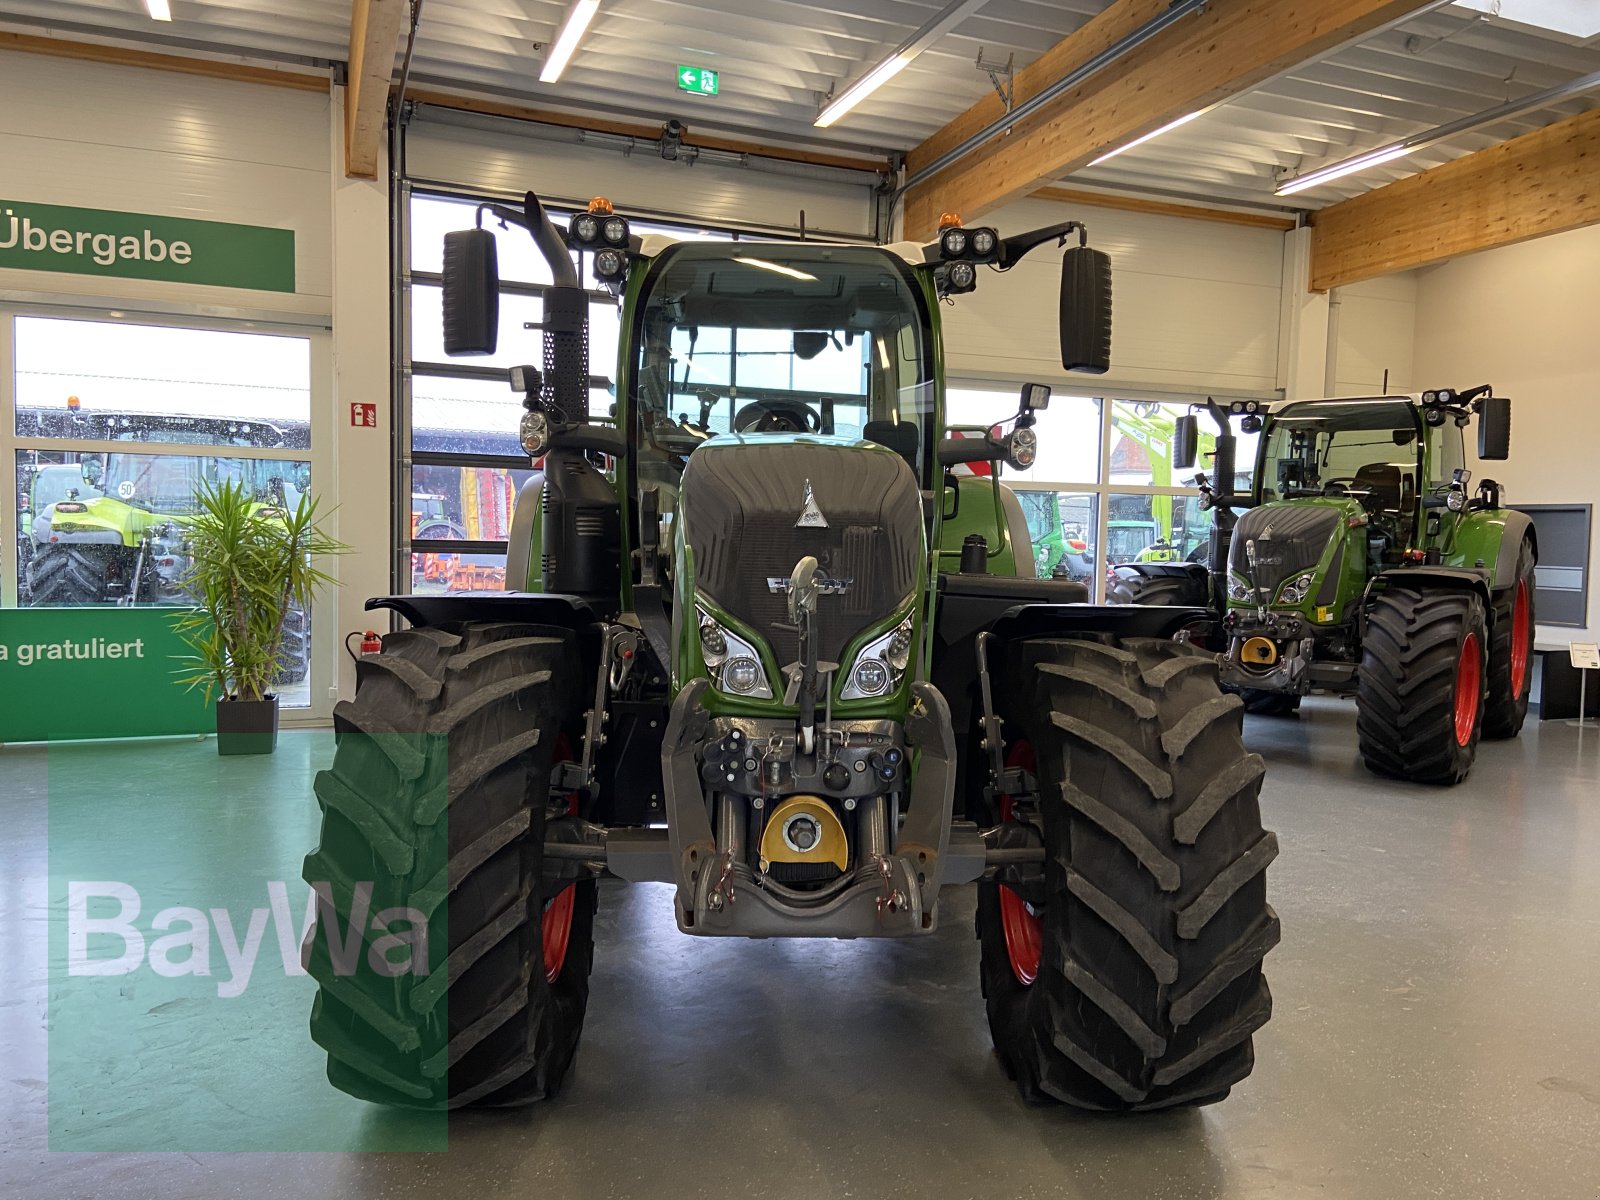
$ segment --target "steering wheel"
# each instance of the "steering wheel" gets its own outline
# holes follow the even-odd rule
[[[794,433],[819,432],[822,426],[819,413],[802,403],[777,400],[758,400],[747,404],[737,412],[732,423],[734,433]]]
[[[1323,482],[1323,495],[1336,496],[1352,494],[1355,477],[1330,477]]]

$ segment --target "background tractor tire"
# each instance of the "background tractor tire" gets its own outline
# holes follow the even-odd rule
[[[1302,698],[1299,694],[1284,693],[1252,688],[1241,688],[1238,693],[1244,705],[1244,711],[1252,715],[1271,716],[1291,716],[1297,714],[1300,708]]]
[[[293,605],[284,626],[283,641],[277,659],[277,669],[272,683],[279,686],[296,684],[304,681],[308,675],[310,654],[309,625],[304,612],[298,605]]]
[[[1146,575],[1130,568],[1116,570],[1112,579],[1108,581],[1107,602],[1111,604],[1130,604],[1152,606],[1182,606],[1205,607],[1209,602],[1206,586],[1201,582],[1186,576]]]
[[[1485,665],[1488,637],[1483,603],[1476,594],[1462,590],[1415,590],[1392,588],[1376,596],[1370,609],[1357,690],[1357,730],[1362,758],[1373,772],[1416,782],[1451,785],[1460,782],[1471,769],[1481,731],[1487,675]]]
[[[361,657],[356,700],[335,707],[337,746],[333,766],[314,781],[323,821],[320,845],[305,861],[304,879],[332,897],[302,949],[303,963],[319,985],[311,1017],[311,1036],[328,1054],[328,1079],[343,1091],[375,1103],[430,1109],[524,1104],[555,1095],[573,1059],[585,1012],[593,950],[594,883],[546,884],[541,873],[551,771],[558,741],[582,721],[581,666],[572,635],[566,630],[512,623],[464,623],[390,633],[380,654]],[[349,938],[362,884],[371,884],[370,914],[405,908],[423,914],[428,932],[429,971],[389,975],[371,965],[383,936],[368,923],[357,957],[340,967],[327,927],[336,920],[341,938]]]
[[[39,547],[29,563],[27,588],[32,606],[68,606],[104,603],[110,598],[107,586],[107,547],[66,543],[46,543]]]
[[[1494,624],[1490,632],[1488,660],[1488,692],[1482,720],[1482,736],[1487,739],[1504,739],[1518,736],[1525,721],[1531,691],[1535,624],[1535,553],[1531,542],[1525,539],[1520,546],[1515,584],[1494,602]]]
[[[996,1053],[1027,1099],[1116,1111],[1204,1104],[1222,1099],[1254,1067],[1253,1035],[1270,1017],[1271,1000],[1260,962],[1279,939],[1279,921],[1266,900],[1264,869],[1277,854],[1277,840],[1261,826],[1258,798],[1264,763],[1240,741],[1242,701],[1221,691],[1214,656],[1159,639],[1085,640],[1023,642],[1008,661],[1015,704],[1006,717],[1013,763],[1031,759],[1037,783],[1036,811],[1025,802],[1011,814],[1041,835],[1047,853],[1042,878],[983,881],[977,898],[982,982]]]

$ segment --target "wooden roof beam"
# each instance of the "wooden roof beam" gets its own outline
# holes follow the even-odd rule
[[[1100,155],[1186,115],[1221,102],[1299,64],[1398,20],[1426,5],[1410,0],[1213,0],[1204,10],[1171,26],[1104,71],[1053,99],[1040,111],[905,195],[905,236],[914,239],[933,236],[940,211],[958,211],[970,219],[1027,194],[1042,182],[1081,168]],[[1170,0],[1118,0],[1017,75],[1015,101],[1020,104],[1164,12]],[[997,99],[988,96],[910,153],[907,166],[911,174],[1005,114]]]
[[[408,0],[353,0],[345,113],[345,173],[351,177],[376,178],[379,151],[385,134],[387,106],[399,40],[408,15]]]
[[[1600,109],[1594,109],[1319,210],[1312,218],[1310,289],[1319,292],[1377,276],[1439,263],[1459,256],[1600,223]]]

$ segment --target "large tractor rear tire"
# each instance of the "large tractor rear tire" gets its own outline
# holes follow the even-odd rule
[[[1413,590],[1395,587],[1376,596],[1369,613],[1358,682],[1357,730],[1362,758],[1373,772],[1416,782],[1452,785],[1465,778],[1472,766],[1481,731],[1486,685],[1487,629],[1482,601],[1476,594],[1462,590]]]
[[[1205,607],[1209,601],[1205,585],[1191,576],[1147,575],[1132,567],[1116,568],[1108,584],[1107,603],[1155,606],[1184,606]]]
[[[120,548],[66,543],[46,543],[38,548],[29,565],[27,586],[32,606],[75,606],[103,603],[110,599],[107,582],[109,552],[120,552]]]
[[[575,729],[583,706],[579,656],[569,631],[525,624],[467,623],[390,633],[381,652],[359,660],[357,698],[334,709],[338,743],[332,768],[314,781],[323,819],[320,846],[305,860],[304,878],[330,897],[301,953],[319,987],[311,1018],[311,1036],[328,1054],[328,1078],[339,1089],[372,1102],[428,1109],[525,1104],[555,1095],[573,1059],[585,1012],[593,950],[594,882],[549,884],[541,871],[552,769],[562,737]],[[395,923],[409,929],[408,909],[427,930],[427,972],[409,969],[393,977],[373,964],[394,961]],[[342,964],[328,932],[336,919],[340,938],[357,942]],[[351,929],[352,912],[372,915],[363,943]],[[388,922],[389,937],[373,926]]]
[[[1001,814],[1042,839],[1046,852],[1043,875],[984,881],[978,899],[981,977],[995,1050],[1026,1098],[1100,1110],[1156,1109],[1220,1101],[1254,1066],[1253,1035],[1270,1017],[1271,999],[1260,963],[1279,938],[1279,921],[1266,900],[1264,870],[1277,854],[1277,840],[1261,826],[1258,797],[1264,766],[1241,742],[1241,700],[1220,690],[1214,656],[1170,641],[1141,639],[1124,641],[1064,640],[1023,643],[1012,660],[1014,705],[1007,716],[1012,762],[1034,772],[1037,796]]]
[[[1531,693],[1535,623],[1535,573],[1536,558],[1531,541],[1524,540],[1521,545],[1517,565],[1516,582],[1494,603],[1494,622],[1490,634],[1488,661],[1488,693],[1482,721],[1484,739],[1504,739],[1518,736],[1524,723]]]

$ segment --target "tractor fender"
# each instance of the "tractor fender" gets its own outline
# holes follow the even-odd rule
[[[1203,582],[1209,580],[1209,571],[1203,563],[1189,561],[1179,562],[1155,562],[1148,561],[1117,564],[1112,569],[1117,572],[1127,572],[1148,577],[1171,577],[1198,578]]]
[[[1458,528],[1452,550],[1446,561],[1448,565],[1488,572],[1492,578],[1491,588],[1495,593],[1510,588],[1515,582],[1518,556],[1523,539],[1532,541],[1537,556],[1537,538],[1531,519],[1524,513],[1506,509],[1484,510],[1468,511]]]
[[[373,597],[364,605],[368,611],[386,609],[398,613],[415,628],[458,622],[496,621],[550,625],[585,632],[601,620],[581,598],[569,595],[508,592],[489,592],[436,595],[406,595]]]
[[[1489,578],[1485,570],[1441,565],[1420,565],[1389,570],[1375,577],[1368,589],[1368,598],[1377,591],[1390,587],[1412,588],[1427,587],[1475,591],[1488,606],[1491,600]]]
[[[125,541],[120,533],[111,529],[87,529],[75,531],[50,531],[40,543],[41,546],[50,544],[75,545],[89,544],[123,546]]]
[[[508,585],[521,588],[536,587],[542,582],[542,521],[545,472],[537,469],[520,489],[514,505],[511,525],[508,536],[506,579]],[[533,572],[534,564],[539,564],[539,577],[535,578]]]

